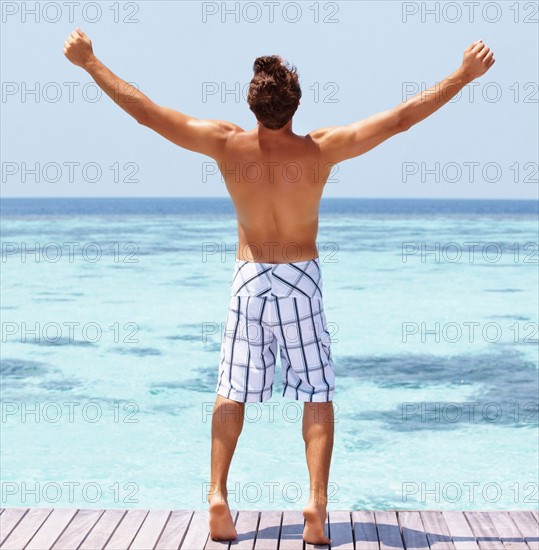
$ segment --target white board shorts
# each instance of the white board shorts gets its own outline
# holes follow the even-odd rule
[[[245,261],[236,258],[229,305],[222,341],[218,380],[216,390],[219,395],[238,402],[263,402],[272,397],[277,351],[279,345],[283,388],[282,396],[299,401],[320,402],[332,402],[335,385],[334,366],[330,346],[331,340],[324,312],[322,292],[323,286],[319,257],[308,260],[281,264]]]

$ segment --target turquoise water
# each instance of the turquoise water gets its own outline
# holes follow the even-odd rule
[[[237,236],[232,206],[227,199],[67,200],[4,200],[2,206],[2,506],[205,508],[205,484],[209,476],[210,412],[214,400],[222,326],[226,317]],[[336,369],[336,435],[331,474],[331,508],[498,509],[538,508],[538,304],[537,203],[519,201],[323,200],[318,242],[324,279],[324,298]],[[238,509],[293,509],[307,500],[308,484],[300,422],[301,406],[282,399],[279,370],[271,403],[247,405],[247,418],[230,473],[230,504]],[[421,242],[431,251],[439,242],[440,254],[420,255]],[[469,242],[476,242],[472,260]]]

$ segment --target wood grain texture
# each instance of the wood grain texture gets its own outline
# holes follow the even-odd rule
[[[7,509],[0,517],[0,545],[10,536],[12,532],[25,515],[29,510],[28,508],[13,508],[11,509]]]
[[[77,512],[77,509],[65,509],[57,508],[52,511],[29,543],[25,548],[25,550],[37,550],[50,549],[63,533],[75,516]]]
[[[254,550],[278,550],[282,519],[283,513],[279,511],[262,511],[260,514],[260,521],[258,527],[257,535],[255,543]]]
[[[415,511],[398,511],[397,516],[405,546],[407,550],[424,550],[429,548],[426,534],[423,526],[422,519],[419,513]]]
[[[6,550],[252,550],[329,550],[328,545],[314,545],[303,542],[304,517],[301,511],[231,511],[238,535],[235,541],[214,541],[209,537],[208,510],[180,510],[21,508],[4,508],[0,514],[0,549]],[[331,550],[539,550],[539,517],[535,510],[498,511],[377,510],[335,511],[329,510],[326,531],[332,541]]]
[[[116,509],[111,509],[105,511],[90,531],[87,536],[83,541],[78,550],[102,550],[127,512],[126,510]]]
[[[75,516],[53,546],[53,550],[72,550],[78,548],[88,533],[90,532],[101,516],[105,512],[104,510],[84,509],[79,509]]]
[[[50,508],[35,508],[29,510],[21,519],[2,544],[1,548],[7,550],[18,550],[25,548],[46,520],[49,515],[54,511]]]
[[[443,511],[442,513],[446,524],[450,532],[453,544],[456,550],[478,550],[479,548],[474,534],[469,524],[462,511]]]
[[[180,548],[183,550],[204,550],[209,537],[208,511],[204,510],[198,510],[194,512],[185,537]]]
[[[329,531],[331,542],[331,549],[346,550],[354,550],[354,546],[352,526],[351,515],[350,511],[329,511]]]
[[[403,550],[404,548],[396,511],[377,511],[374,512],[379,540],[380,550]]]
[[[504,550],[504,546],[500,539],[498,534],[488,514],[483,514],[476,511],[465,511],[464,514],[477,540],[478,545],[481,550]]]
[[[353,531],[356,549],[369,550],[379,550],[379,542],[374,512],[365,510],[352,511],[352,517]]]
[[[534,514],[529,511],[510,511],[509,514],[510,517],[516,525],[531,550],[539,550],[539,525],[536,520]]]
[[[430,549],[433,550],[455,550],[448,527],[443,517],[442,511],[420,511],[420,513]]]
[[[176,511],[172,511],[156,545],[155,550],[178,550],[180,547],[187,533],[188,527],[194,512],[189,510],[180,510]]]

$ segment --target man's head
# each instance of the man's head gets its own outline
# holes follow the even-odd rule
[[[295,67],[291,67],[278,55],[258,57],[255,61],[253,68],[255,73],[250,84],[248,96],[248,103],[251,110],[262,125],[269,129],[280,129],[293,117],[297,109],[302,95],[297,72]]]

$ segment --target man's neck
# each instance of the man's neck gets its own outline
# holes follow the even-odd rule
[[[286,124],[281,128],[274,130],[264,127],[259,121],[257,124],[257,128],[258,134],[260,139],[267,141],[293,136],[295,135],[292,129],[292,119]]]

